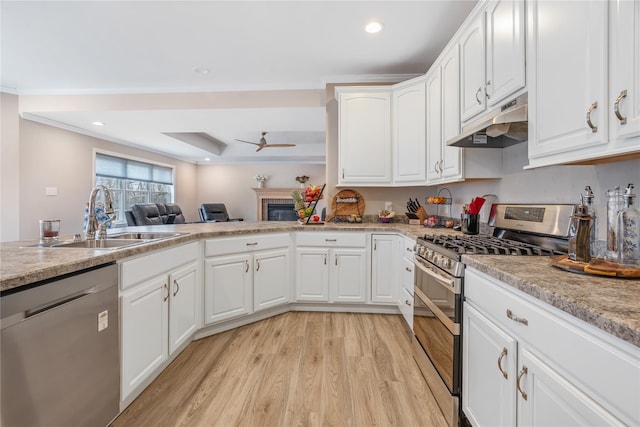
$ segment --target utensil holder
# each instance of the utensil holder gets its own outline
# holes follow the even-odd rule
[[[479,224],[480,224],[479,220],[480,216],[479,214],[461,214],[461,229],[464,234],[474,235],[479,233]]]

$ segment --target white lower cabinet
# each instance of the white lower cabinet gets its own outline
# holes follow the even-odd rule
[[[198,320],[200,313],[198,308],[200,288],[197,264],[198,244],[192,243],[130,260],[123,261],[120,266],[121,354],[121,400],[125,400],[129,395],[153,376],[157,374],[156,370],[183,344],[188,341],[200,325]]]
[[[204,279],[204,319],[206,325],[250,314],[268,308],[288,303],[290,299],[289,237],[287,233],[261,236],[248,236],[207,240],[205,244]],[[232,252],[243,252],[234,254],[224,254]]]
[[[363,303],[367,301],[367,287],[368,281],[366,237],[364,233],[335,233],[301,232],[296,235],[296,301],[325,302]]]
[[[571,426],[634,425],[640,418],[638,403],[640,399],[640,349],[605,333],[472,268],[467,268],[465,275],[465,302],[463,312],[463,411],[474,426],[496,425],[523,426],[543,426],[554,425]]]
[[[398,268],[399,236],[388,234],[374,234],[371,236],[372,242],[371,263],[372,267],[371,286],[372,290],[371,299],[372,302],[397,304],[398,284],[400,280],[400,276]]]

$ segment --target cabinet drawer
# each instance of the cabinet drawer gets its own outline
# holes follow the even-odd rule
[[[402,252],[404,257],[412,262],[413,262],[414,256],[414,252],[415,240],[405,237],[404,237],[402,241]]]
[[[466,302],[474,306],[516,337],[521,342],[534,350],[539,357],[543,358],[556,370],[585,393],[622,419],[627,421],[640,419],[640,410],[637,404],[640,399],[640,381],[630,381],[629,378],[640,378],[640,348],[618,339],[589,324],[484,274],[468,268],[465,273],[465,294]],[[511,310],[511,320],[506,310]]]
[[[123,291],[143,281],[158,275],[175,269],[198,258],[198,242],[193,242],[188,244],[164,250],[158,251],[130,260],[126,260],[120,264],[120,287]]]
[[[251,251],[288,247],[290,242],[290,236],[286,233],[275,234],[255,235],[210,239],[205,241],[205,257],[238,253],[245,253]]]
[[[335,233],[313,232],[300,232],[296,234],[296,246],[311,246],[334,247],[366,247],[366,234],[357,232],[349,233]]]

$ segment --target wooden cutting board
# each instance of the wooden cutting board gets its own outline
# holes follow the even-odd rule
[[[364,199],[356,190],[346,189],[338,192],[333,198],[331,208],[331,215],[326,220],[328,223],[336,217],[340,218],[352,215],[357,215],[361,216],[364,215],[365,207],[365,203]]]
[[[586,263],[569,259],[567,255],[559,255],[551,257],[551,262],[553,266],[569,271],[596,275],[614,277],[634,279],[640,279],[640,269],[620,266],[620,265],[600,260],[593,260],[589,263]]]

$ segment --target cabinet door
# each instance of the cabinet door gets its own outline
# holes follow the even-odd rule
[[[393,91],[393,139],[394,167],[393,174],[395,183],[422,185],[426,184],[426,141],[425,84],[423,80],[411,86]]]
[[[516,426],[516,416],[516,356],[517,346],[515,340],[492,322],[475,310],[469,304],[465,304],[463,312],[463,353],[462,357],[463,369],[463,386],[462,403],[464,412],[474,426]]]
[[[485,110],[486,106],[485,87],[485,14],[483,13],[471,23],[466,31],[462,35],[460,39],[461,55],[461,76],[460,80],[461,96],[461,119],[463,123]]]
[[[169,285],[171,293],[169,303],[169,354],[173,354],[176,349],[186,341],[189,340],[197,328],[198,324],[197,316],[198,312],[197,302],[201,299],[198,297],[197,264],[193,263],[169,275]]]
[[[288,303],[290,299],[289,250],[285,248],[276,250],[257,253],[254,256],[254,280],[253,284],[254,304],[254,312],[271,307]]]
[[[338,183],[343,184],[391,184],[391,140],[390,121],[391,109],[391,95],[390,90],[384,92],[356,93],[343,93],[339,95],[339,174]]]
[[[530,74],[529,89],[529,138],[528,145],[530,164],[536,166],[585,159],[592,153],[603,151],[602,145],[607,143],[608,113],[606,92],[607,36],[607,2],[594,1],[541,1],[529,2],[529,29],[527,43],[530,54],[528,60]]]
[[[610,143],[614,149],[640,145],[640,5],[638,1],[615,0],[609,2],[609,45],[610,51],[609,58],[610,82],[609,91]],[[615,114],[616,107],[622,119]]]
[[[209,258],[205,260],[205,287],[204,291],[205,303],[205,323],[212,323],[252,313],[252,299],[251,295],[252,281],[251,255],[234,255]]]
[[[525,87],[525,6],[523,0],[500,0],[489,4],[486,15],[487,22],[486,45],[487,50],[486,61],[486,69],[487,75],[486,88],[487,106],[491,107],[504,101],[508,96]]]
[[[366,302],[366,285],[367,281],[366,260],[366,249],[332,249],[331,254],[332,271],[331,278],[331,302]]]
[[[456,178],[462,179],[463,175],[462,161],[463,149],[458,147],[452,147],[445,145],[448,140],[460,134],[460,66],[458,45],[456,44],[451,48],[442,61],[442,140],[442,153],[441,172],[443,180],[450,182]]]
[[[389,303],[396,304],[398,284],[399,278],[398,269],[398,237],[394,235],[372,235],[372,290],[371,301],[378,303]]]
[[[426,84],[426,133],[427,155],[427,183],[431,184],[439,182],[441,178],[441,172],[440,168],[442,157],[442,90],[441,67],[438,65],[434,65],[427,76]]]
[[[595,402],[531,352],[521,348],[519,352],[518,372],[519,384],[518,397],[518,426],[602,426],[625,425]]]
[[[403,256],[401,260],[402,269],[400,273],[400,282],[398,288],[397,304],[399,309],[405,320],[411,329],[413,328],[413,297],[412,293],[414,285],[414,265],[412,260],[408,259]]]
[[[122,369],[121,399],[126,398],[134,389],[145,381],[168,357],[168,309],[169,289],[166,275],[149,280],[121,295],[121,311]]]
[[[322,248],[297,248],[296,253],[296,300],[301,301],[312,301],[329,302],[329,250]]]

